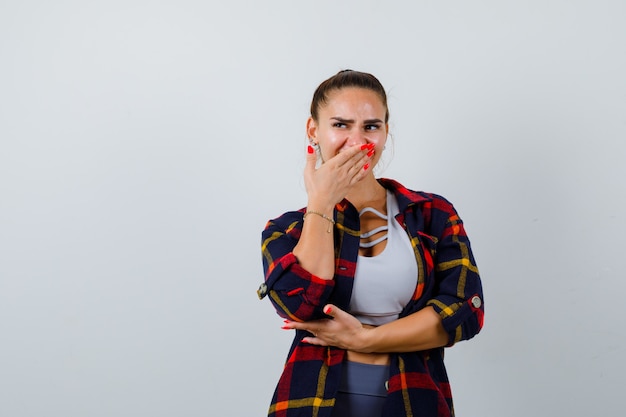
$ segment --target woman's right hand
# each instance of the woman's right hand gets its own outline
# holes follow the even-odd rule
[[[332,211],[333,207],[347,195],[351,187],[367,176],[371,170],[370,164],[373,147],[372,143],[362,145],[355,145],[340,152],[316,169],[317,155],[311,145],[307,149],[306,165],[304,172],[304,178],[308,199],[308,206],[317,210]]]

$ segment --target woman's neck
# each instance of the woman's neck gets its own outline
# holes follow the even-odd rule
[[[366,207],[372,207],[384,212],[386,208],[386,189],[377,181],[373,175],[372,175],[365,178],[353,187],[346,197],[346,199],[352,203],[355,207],[359,211]]]

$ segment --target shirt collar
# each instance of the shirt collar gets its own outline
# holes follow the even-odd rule
[[[408,189],[395,180],[384,178],[379,178],[378,180],[381,185],[387,189],[391,190],[397,198],[399,210],[402,212],[412,205],[419,204],[432,201],[432,198],[425,193],[413,191]]]

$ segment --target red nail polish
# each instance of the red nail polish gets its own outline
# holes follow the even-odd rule
[[[364,144],[362,145],[361,145],[360,149],[363,150],[367,149],[368,148],[368,144]]]
[[[368,145],[368,149],[372,150],[373,148],[374,150],[375,144],[373,143],[369,143]]]
[[[292,328],[287,326],[282,326],[281,329],[286,330],[292,330]]]
[[[370,150],[367,154],[368,157],[370,157],[374,154],[374,150]]]
[[[307,150],[307,151],[309,154],[313,154],[314,152],[314,148],[310,145],[308,145]]]
[[[324,311],[325,314],[330,314],[332,310],[333,309],[329,306],[326,306],[323,311]]]
[[[370,165],[366,163],[363,168],[365,170],[367,170],[369,166]]]

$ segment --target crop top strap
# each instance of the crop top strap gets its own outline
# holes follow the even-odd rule
[[[378,227],[372,230],[361,234],[360,237],[361,239],[365,239],[370,237],[378,233],[383,232],[387,232],[389,228],[388,222],[383,226]],[[388,233],[385,234],[374,240],[369,242],[360,241],[360,248],[370,248],[387,239],[388,237]],[[359,212],[359,216],[362,216],[365,212],[370,212],[374,214],[384,220],[388,220],[388,216],[371,207],[365,207]]]

